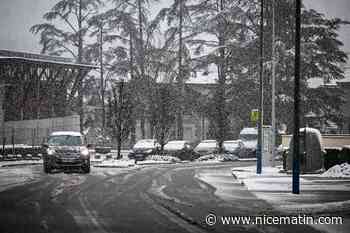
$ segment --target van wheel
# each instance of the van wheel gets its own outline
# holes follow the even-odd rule
[[[52,168],[51,167],[48,161],[44,160],[43,168],[44,172],[48,174],[51,173]]]
[[[90,169],[91,171],[90,166],[90,161],[89,159],[85,165],[83,165],[82,169],[84,173],[90,173]]]

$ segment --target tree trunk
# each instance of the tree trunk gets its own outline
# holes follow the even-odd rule
[[[102,134],[104,137],[105,125],[105,119],[106,115],[105,110],[105,88],[104,79],[103,60],[103,28],[101,24],[100,31],[100,36],[99,40],[100,50],[100,58],[99,56],[100,62],[100,86],[101,104],[102,114],[101,119],[102,117],[102,129],[101,127]]]
[[[136,142],[136,114],[135,107],[136,103],[134,95],[132,98],[132,110],[131,119],[130,138],[130,146],[133,146]],[[132,32],[130,32],[129,45],[130,45],[129,50],[130,62],[129,60],[130,77],[131,81],[134,81],[134,64],[133,45],[133,37]],[[132,88],[134,88],[133,86]]]
[[[226,81],[225,60],[226,62],[225,55],[225,48],[223,47],[225,44],[224,32],[225,28],[224,22],[219,23],[219,43],[220,51],[219,49],[220,55],[218,73],[219,77],[218,78],[217,101],[217,125],[218,129],[217,138],[219,146],[219,152],[222,153],[223,151],[223,141],[225,140],[226,134],[226,125],[227,119],[225,108],[225,85]],[[224,11],[224,0],[220,0],[220,11]]]
[[[142,16],[142,5],[141,0],[138,0],[138,10],[139,38],[139,50],[140,48],[139,54],[139,58],[141,73],[141,83],[144,83],[148,81],[146,79],[145,81],[145,77],[144,58],[144,54],[143,35]],[[141,106],[141,130],[142,138],[145,138],[146,135],[145,130],[145,106]],[[143,92],[141,92],[141,95],[146,96]]]
[[[117,159],[121,159],[121,152],[122,136],[122,121],[123,121],[122,117],[123,105],[123,91],[124,83],[122,80],[119,85],[119,93],[118,100],[119,104],[118,115],[118,132],[117,136],[118,140],[117,147],[118,154],[117,155]]]
[[[182,65],[182,52],[183,40],[182,36],[183,24],[183,0],[180,0],[179,7],[179,56],[178,54],[179,64],[178,77],[177,81],[179,94],[178,98],[177,121],[177,139],[182,141],[183,137],[183,108],[184,100],[183,102],[184,96],[184,81]]]
[[[141,111],[140,121],[141,133],[142,138],[145,139],[146,135],[145,124],[145,114],[143,108]]]
[[[84,118],[83,99],[83,75],[81,70],[79,68],[79,73],[77,78],[79,79],[78,98],[78,105],[80,120],[80,132],[83,133],[84,123]],[[79,32],[78,37],[78,63],[82,63],[83,53],[83,42],[81,30],[82,28],[82,0],[79,0],[78,27]]]

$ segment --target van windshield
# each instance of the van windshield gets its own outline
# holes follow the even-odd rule
[[[240,137],[241,140],[249,141],[253,140],[257,140],[257,135],[255,134],[241,134]]]
[[[82,145],[82,141],[80,136],[64,135],[58,135],[54,136],[50,136],[48,140],[48,144],[52,146],[80,146]]]

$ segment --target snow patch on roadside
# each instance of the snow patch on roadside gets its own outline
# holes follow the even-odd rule
[[[346,200],[348,201],[331,202],[321,203],[315,203],[299,204],[295,203],[288,205],[281,205],[277,207],[282,211],[284,211],[290,213],[296,213],[313,214],[322,213],[337,212],[341,212],[346,211],[350,209],[350,200]]]
[[[270,203],[282,211],[289,213],[321,213],[336,212],[344,210],[350,210],[350,200],[344,200],[335,202],[329,201],[315,202],[318,198],[321,192],[350,191],[350,188],[347,182],[333,179],[333,181],[319,179],[323,176],[319,174],[307,175],[301,175],[300,182],[300,189],[302,192],[298,195],[291,194],[292,186],[292,178],[291,174],[280,173],[280,167],[263,167],[262,174],[256,174],[256,166],[252,166],[248,167],[233,168],[232,173],[235,178],[247,187],[248,190],[253,192],[255,196]]]
[[[342,178],[350,178],[350,164],[346,163],[344,163],[340,165],[335,165],[327,170],[327,171],[320,175],[321,177],[325,177]]]
[[[240,195],[237,191],[247,189],[242,185],[238,181],[233,179],[231,174],[229,170],[221,170],[217,171],[210,169],[207,170],[200,170],[196,172],[195,177],[197,179],[204,183],[209,185],[215,188],[214,194],[220,198],[228,202],[240,200],[244,199],[247,200],[256,198],[253,195],[249,196],[244,196]],[[199,181],[200,186],[204,189],[206,189],[210,186],[204,188]]]
[[[11,167],[4,169],[0,169],[0,178],[1,176],[0,183],[0,192],[1,192],[10,188],[27,183],[34,181],[38,178],[40,177],[40,176],[39,172],[36,172],[32,169],[28,167]]]
[[[133,160],[107,160],[93,166],[96,167],[108,167],[121,168],[130,167],[135,165],[135,161]]]

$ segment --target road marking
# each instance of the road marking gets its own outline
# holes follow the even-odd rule
[[[197,226],[196,226],[190,223],[195,221],[192,221],[194,220],[188,219],[184,216],[185,215],[180,213],[176,214],[161,205],[160,205],[153,200],[150,196],[144,193],[140,193],[140,197],[150,204],[152,207],[154,209],[166,217],[167,217],[167,219],[176,224],[187,231],[193,233],[202,233],[207,232]]]
[[[92,223],[93,227],[97,230],[95,230],[92,232],[107,233],[107,231],[103,228],[102,224],[98,221],[95,215],[95,213],[88,208],[88,201],[84,198],[80,196],[79,195],[78,199],[81,206],[86,216],[84,217],[80,215],[73,215],[74,219],[79,226],[80,224],[87,225],[91,225],[87,223]]]

